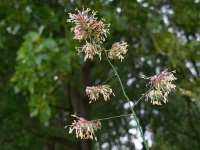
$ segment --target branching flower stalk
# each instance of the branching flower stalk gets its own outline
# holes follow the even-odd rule
[[[75,35],[74,39],[85,42],[85,45],[77,48],[78,54],[85,53],[84,62],[88,59],[93,59],[95,55],[99,55],[100,60],[104,51],[105,53],[106,59],[113,70],[114,74],[101,84],[96,86],[90,86],[86,87],[86,93],[88,96],[90,101],[88,102],[90,103],[95,101],[102,95],[105,101],[109,100],[111,95],[115,96],[112,89],[110,85],[106,85],[105,83],[112,78],[116,76],[121,88],[122,92],[128,103],[131,110],[131,114],[127,114],[98,119],[90,121],[83,118],[72,115],[77,119],[70,126],[69,134],[75,131],[77,138],[86,139],[97,140],[95,135],[95,131],[101,128],[101,123],[100,121],[132,115],[134,118],[144,143],[146,150],[150,150],[148,144],[146,140],[138,119],[133,108],[137,105],[142,98],[146,97],[146,101],[150,100],[151,104],[161,105],[169,100],[167,98],[169,94],[176,86],[171,82],[177,79],[174,76],[175,71],[167,72],[169,71],[165,70],[158,75],[150,76],[152,77],[147,77],[143,75],[142,78],[150,80],[149,83],[151,88],[139,98],[133,106],[131,106],[131,102],[125,91],[125,89],[120,77],[117,71],[112,63],[110,59],[118,59],[123,60],[128,50],[127,47],[128,47],[127,43],[123,41],[114,43],[111,48],[107,50],[103,47],[103,43],[107,37],[107,35],[109,32],[109,24],[105,24],[103,19],[99,20],[96,16],[96,12],[93,11],[91,15],[89,13],[90,9],[83,10],[81,11],[77,10],[77,14],[69,14],[69,18],[67,22],[75,23],[75,27],[71,28],[71,30]]]

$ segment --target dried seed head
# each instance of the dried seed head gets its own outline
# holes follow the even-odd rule
[[[89,121],[83,118],[75,116],[76,115],[71,115],[77,118],[77,120],[73,120],[75,121],[71,124],[69,128],[69,133],[71,134],[75,129],[76,137],[78,138],[85,139],[89,139],[94,140],[94,138],[97,142],[97,136],[96,138],[95,131],[98,131],[96,130],[101,129],[101,122],[99,121]]]
[[[96,101],[99,97],[99,94],[102,94],[105,101],[109,100],[110,98],[111,93],[113,96],[114,94],[112,90],[109,85],[98,85],[100,86],[96,86],[88,87],[86,89],[86,93],[88,96],[90,100],[90,104],[92,101]]]
[[[108,55],[110,59],[120,59],[122,61],[124,59],[124,55],[126,54],[128,50],[127,49],[128,46],[127,43],[122,41],[123,42],[117,42],[113,44],[108,54]]]
[[[167,69],[166,69],[158,75],[150,76],[152,77],[147,77],[143,75],[140,77],[142,78],[150,80],[149,83],[152,89],[152,90],[149,91],[146,96],[146,100],[151,100],[150,102],[154,104],[161,105],[162,103],[160,102],[164,102],[164,103],[168,102],[167,98],[169,93],[170,93],[173,88],[174,90],[176,86],[173,83],[172,85],[172,81],[176,80],[175,76],[174,75],[175,71],[168,72]]]

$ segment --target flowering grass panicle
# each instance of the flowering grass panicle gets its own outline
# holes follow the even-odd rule
[[[120,59],[122,61],[124,59],[124,55],[126,54],[128,50],[127,49],[128,46],[126,42],[120,41],[122,42],[117,42],[113,44],[108,54],[109,58],[112,59]]]
[[[75,129],[76,137],[78,138],[85,139],[89,139],[94,140],[94,138],[97,142],[97,136],[96,138],[95,131],[98,131],[96,130],[101,129],[101,122],[99,121],[89,121],[83,118],[75,116],[76,115],[72,115],[72,116],[77,118],[77,120],[74,120],[74,121],[71,126],[70,124],[69,133],[71,134]]]
[[[77,10],[77,14],[69,14],[69,18],[67,22],[75,23],[75,27],[70,29],[75,33],[74,39],[85,42],[85,45],[77,48],[78,54],[85,53],[85,57],[84,60],[91,59],[97,54],[101,60],[101,54],[104,50],[107,61],[112,68],[119,82],[122,91],[124,96],[131,107],[131,103],[131,102],[125,91],[124,86],[118,73],[114,66],[110,60],[111,59],[116,59],[123,60],[128,50],[127,47],[128,47],[127,43],[123,41],[114,43],[108,52],[103,46],[103,43],[107,37],[108,32],[109,34],[108,24],[104,24],[104,19],[99,20],[96,16],[96,12],[92,11],[91,15],[89,13],[90,9],[83,10],[81,11]],[[147,92],[140,97],[136,103],[137,104],[142,98],[146,96],[146,101],[150,100],[153,105],[162,105],[162,103],[166,103],[168,100],[167,98],[172,89],[176,87],[172,82],[177,79],[174,76],[175,71],[169,72],[165,69],[161,74],[152,76],[151,77],[147,77],[143,75],[141,78],[148,79],[151,87]],[[91,121],[87,121],[86,119],[74,116],[78,119],[74,121],[70,127],[69,133],[72,133],[75,129],[77,138],[86,139],[93,139],[97,140],[95,133],[96,130],[101,128],[100,120],[106,120],[126,116],[132,115],[134,118],[144,143],[146,149],[149,150],[149,147],[139,122],[133,108],[135,105],[131,108],[131,114],[121,115],[110,117],[103,118]],[[89,103],[98,99],[101,94],[105,101],[109,101],[111,93],[114,97],[115,96],[110,86],[108,85],[101,85],[113,77],[112,76],[100,85],[96,86],[86,87],[86,93],[89,98]]]
[[[105,41],[105,37],[106,39],[108,32],[109,34],[109,28],[108,30],[109,24],[104,24],[104,20],[103,19],[99,20],[96,19],[98,19],[96,16],[96,12],[92,11],[91,15],[89,15],[89,13],[90,9],[88,7],[85,11],[84,9],[81,11],[77,10],[77,14],[73,14],[69,13],[69,19],[66,21],[69,22],[75,23],[75,27],[71,28],[75,35],[74,39],[76,39],[80,41],[83,40],[89,39],[99,43],[100,42]]]
[[[111,93],[114,97],[114,94],[112,90],[109,85],[99,85],[97,86],[87,87],[86,89],[86,93],[88,96],[90,100],[89,104],[90,103],[93,101],[95,101],[99,98],[99,94],[102,94],[105,101],[109,100],[110,98]]]
[[[150,80],[149,83],[152,89],[147,93],[146,98],[147,102],[150,98],[150,101],[152,104],[161,105],[163,101],[164,103],[168,102],[167,98],[169,93],[170,93],[173,88],[174,90],[176,86],[173,83],[172,85],[172,81],[176,80],[176,79],[174,75],[175,71],[168,72],[166,68],[165,70],[160,73],[159,75],[155,75],[150,77],[147,77],[143,75],[142,78]]]

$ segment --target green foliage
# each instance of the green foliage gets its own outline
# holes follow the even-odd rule
[[[63,63],[67,63],[66,59],[61,50],[60,52],[56,42],[50,38],[45,39],[41,37],[41,33],[31,32],[25,36],[25,41],[20,48],[18,52],[17,61],[18,67],[17,67],[14,75],[11,80],[16,83],[15,90],[16,93],[22,91],[24,95],[30,95],[29,107],[30,107],[30,117],[39,116],[41,122],[47,125],[49,119],[51,115],[51,110],[49,105],[55,103],[55,98],[52,94],[56,87],[56,82],[53,77],[58,77],[62,72],[65,68],[54,69],[54,66],[58,63],[57,58]]]

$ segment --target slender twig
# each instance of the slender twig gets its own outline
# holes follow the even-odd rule
[[[132,106],[131,107],[131,102],[125,91],[124,87],[122,83],[121,78],[120,78],[118,73],[115,68],[111,62],[108,57],[108,55],[106,51],[104,51],[108,62],[112,68],[116,75],[121,87],[123,94],[124,95],[126,99],[129,104],[129,106],[132,112],[132,115],[135,119],[137,126],[137,127],[139,130],[143,140],[145,146],[147,150],[149,150],[148,144],[146,140],[145,139],[144,134],[141,127],[139,123],[139,121]]]

